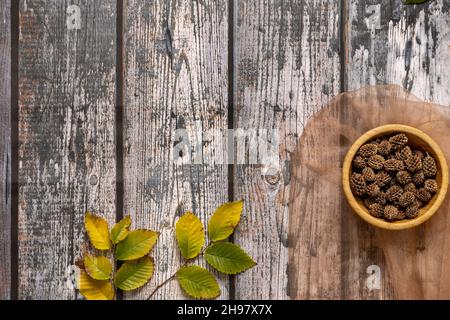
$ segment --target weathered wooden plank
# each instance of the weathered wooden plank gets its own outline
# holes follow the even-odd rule
[[[140,0],[130,0],[126,2],[125,31],[124,37],[125,45],[124,176],[124,214],[132,214],[134,226],[158,230],[161,234],[153,255],[156,259],[156,270],[150,285],[136,293],[126,294],[126,298],[146,298],[155,286],[172,275],[182,263],[174,238],[174,226],[177,218],[187,210],[192,210],[205,222],[219,204],[227,201],[228,194],[227,168],[219,158],[215,165],[206,159],[200,164],[193,164],[182,161],[201,155],[207,158],[220,151],[221,135],[208,137],[207,130],[227,128],[227,33],[228,27],[227,14],[228,10],[227,1],[190,1],[186,0],[149,2]],[[177,283],[173,280],[154,295],[154,299],[175,299],[184,297]],[[222,298],[228,298],[228,277],[221,276]],[[186,134],[190,142],[177,136],[176,129]],[[200,143],[200,149],[193,150],[195,143]],[[183,157],[174,162],[174,155]]]
[[[237,128],[275,130],[279,137],[279,159],[275,164],[280,168],[265,173],[266,165],[238,165],[235,184],[236,198],[244,198],[246,202],[243,219],[234,240],[257,259],[258,265],[253,269],[236,277],[236,299],[279,299],[288,297],[288,212],[291,154],[294,150],[304,125],[310,116],[340,90],[339,35],[339,21],[340,6],[338,1],[309,0],[305,1],[236,1],[236,76],[235,122]],[[290,282],[300,285],[293,298],[316,298],[325,293],[335,297],[337,288],[333,287],[334,281],[322,287],[317,278],[329,268],[337,266],[341,261],[337,258],[330,267],[327,260],[306,257],[303,267],[315,274],[304,281],[291,273]],[[312,224],[309,229],[300,231],[305,235],[311,235],[322,230]],[[323,237],[339,237],[339,229],[334,229],[332,234],[324,234]],[[326,249],[319,246],[317,254],[324,254]],[[338,243],[331,253],[339,254]],[[330,274],[331,279],[337,278],[341,274]]]
[[[70,280],[73,263],[84,251],[86,241],[83,224],[85,211],[91,210],[105,216],[111,224],[115,219],[115,140],[114,136],[115,104],[115,60],[116,1],[59,1],[30,1],[24,0],[20,2],[19,113],[19,299],[65,299],[78,297]]]
[[[10,255],[10,251],[11,203],[11,189],[10,180],[11,174],[10,170],[11,166],[10,112],[11,104],[10,99],[11,85],[10,81],[11,75],[11,55],[10,5],[11,6],[10,0],[0,2],[0,100],[0,299],[8,299],[10,295],[11,274],[10,265],[11,260]]]
[[[392,1],[346,0],[348,17],[344,32],[347,36],[345,52],[346,61],[345,66],[346,71],[345,90],[352,90],[371,84],[397,83],[422,99],[450,105],[449,77],[446,67],[450,61],[449,38],[450,18],[448,1],[437,0],[424,5],[414,6],[405,6],[400,0]],[[389,252],[384,252],[383,247],[387,248],[380,239],[378,232],[365,224],[352,219],[347,225],[345,236],[349,255],[356,263],[352,266],[360,272],[352,272],[347,268],[347,272],[354,275],[352,283],[348,288],[346,298],[368,298],[379,299],[402,298],[391,278],[397,272],[390,268],[386,260]],[[381,289],[369,291],[364,282],[366,277],[365,270],[371,265],[379,266],[381,271]]]

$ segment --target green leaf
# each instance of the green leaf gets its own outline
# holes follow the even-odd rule
[[[81,271],[80,273],[78,287],[81,293],[86,299],[91,300],[113,300],[115,292],[113,287],[111,283],[107,280],[97,280],[93,279],[85,272]]]
[[[110,279],[110,275],[112,271],[112,266],[110,262],[106,257],[102,256],[98,256],[84,255],[84,266],[86,271],[92,279],[101,280],[106,280]]]
[[[89,212],[87,212],[85,216],[85,227],[92,245],[97,249],[102,250],[107,250],[111,248],[111,243],[109,237],[108,224],[106,220],[98,216],[94,215]]]
[[[110,233],[110,237],[113,244],[116,244],[123,240],[128,236],[129,232],[129,228],[132,222],[130,216],[126,216],[126,217],[122,219],[122,220],[115,224]]]
[[[430,0],[405,0],[405,3],[408,4],[419,4],[424,3]]]
[[[132,260],[140,258],[148,254],[155,244],[159,235],[158,233],[153,231],[149,230],[140,229],[140,230],[131,231],[128,235],[124,240],[117,244],[115,253],[116,259],[121,261],[128,260]]]
[[[180,268],[176,274],[177,279],[180,285],[187,294],[195,298],[211,299],[216,297],[220,295],[220,289],[218,284],[214,276],[207,270],[201,267],[194,265]]]
[[[209,222],[208,227],[208,231],[209,237],[213,242],[223,240],[227,238],[233,233],[235,228],[239,222],[243,207],[243,200],[234,202],[227,203],[219,207],[212,216]]]
[[[210,245],[205,251],[205,258],[208,263],[217,270],[223,273],[230,274],[235,274],[240,273],[251,268],[255,266],[256,264],[250,256],[238,246],[232,243],[226,242],[221,242]]]
[[[118,270],[114,281],[116,286],[124,291],[128,291],[133,290],[142,286],[146,284],[151,278],[153,274],[154,269],[154,265],[153,260],[149,257],[144,257],[138,260],[130,261],[125,262]]]
[[[177,222],[176,227],[176,237],[180,250],[182,254],[185,259],[191,259],[196,257],[200,252],[204,244],[205,240],[204,229],[202,223],[199,218],[192,213],[187,211]]]

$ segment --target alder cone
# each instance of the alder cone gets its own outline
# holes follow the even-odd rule
[[[404,169],[404,166],[403,161],[396,159],[389,159],[384,162],[384,167],[386,171],[399,171]]]
[[[431,193],[424,188],[422,188],[418,190],[417,189],[416,196],[420,201],[427,202],[430,200],[432,196]]]
[[[378,148],[379,147],[375,144],[373,143],[369,143],[360,147],[360,148],[358,153],[362,156],[366,158],[377,154]]]
[[[414,202],[415,198],[415,194],[411,192],[407,191],[408,192],[405,192],[400,196],[398,201],[400,206],[402,207],[406,207]]]
[[[388,201],[394,202],[398,200],[403,193],[403,189],[400,186],[396,185],[392,185],[386,192],[386,197]]]
[[[374,155],[370,157],[367,163],[370,168],[377,170],[381,170],[385,161],[385,159],[380,155]]]
[[[392,178],[391,177],[389,174],[383,171],[382,171],[378,173],[376,179],[376,183],[381,187],[383,187],[389,184]]]
[[[387,203],[386,197],[386,193],[382,191],[381,190],[375,198],[375,202],[379,204],[384,205]]]
[[[400,150],[397,151],[395,155],[396,159],[400,160],[405,161],[411,157],[413,156],[413,154],[411,149],[409,146],[405,146]]]
[[[392,146],[390,142],[386,140],[381,142],[380,142],[378,146],[378,153],[383,156],[385,156],[389,155],[392,149]]]
[[[388,221],[398,220],[402,218],[402,214],[398,209],[398,208],[392,205],[388,205],[384,207],[384,216]]]
[[[406,168],[411,172],[416,172],[422,169],[422,161],[420,157],[416,155],[411,156],[413,157],[408,158],[405,162]]]
[[[363,157],[359,156],[356,156],[353,160],[353,164],[354,168],[362,170],[363,169],[366,167],[366,161]]]
[[[436,180],[432,179],[427,179],[424,183],[424,188],[428,191],[433,194],[437,192],[438,188],[438,184],[437,184]]]
[[[398,134],[397,134],[389,138],[389,141],[392,145],[394,149],[398,149],[406,145],[408,141],[408,139],[406,135],[402,133]]]
[[[366,189],[366,192],[369,197],[375,197],[379,194],[380,190],[380,187],[375,183],[371,183],[373,184],[368,185]]]
[[[436,163],[433,157],[431,157],[428,153],[427,156],[426,155],[423,159],[422,165],[423,163],[423,171],[425,176],[430,178],[434,177],[437,173],[437,168]]]
[[[380,218],[384,216],[384,207],[381,205],[377,203],[376,203],[369,205],[369,211],[371,215],[375,217]]]
[[[412,180],[416,187],[421,187],[425,180],[425,175],[423,171],[421,170],[413,175],[413,179]]]
[[[411,192],[415,194],[417,190],[417,189],[414,183],[410,182],[412,183],[408,183],[404,188],[404,192]]]
[[[357,173],[353,173],[351,177],[351,182],[350,180],[351,188],[356,195],[361,196],[365,194],[366,190],[366,184],[365,180],[361,174]]]
[[[402,185],[405,185],[410,183],[412,179],[411,175],[409,172],[402,170],[397,172],[396,177],[397,181]]]
[[[365,180],[369,182],[372,182],[376,180],[376,175],[372,168],[368,167],[367,167],[362,170],[362,174]]]
[[[414,202],[408,206],[405,211],[406,217],[410,219],[417,217],[419,213],[420,208],[417,202]]]

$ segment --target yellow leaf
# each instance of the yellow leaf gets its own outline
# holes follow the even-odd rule
[[[109,238],[108,224],[107,221],[100,217],[87,212],[85,216],[85,227],[89,237],[92,244],[96,249],[103,250],[107,250],[111,248],[111,244]]]
[[[102,256],[97,256],[99,257],[88,255],[84,255],[84,266],[86,271],[93,279],[100,280],[109,280],[112,269],[112,266],[110,262],[106,257]]]
[[[122,220],[115,224],[110,233],[110,237],[113,244],[117,244],[119,242],[123,240],[128,236],[129,232],[129,225],[130,227],[132,221],[131,220],[130,216],[126,216],[126,217],[122,219]]]
[[[194,265],[182,267],[177,271],[176,276],[179,283],[186,293],[191,296],[198,299],[211,299],[216,297],[220,295],[220,288],[214,276],[207,270],[199,266]]]
[[[177,221],[176,228],[176,237],[180,250],[182,254],[185,259],[191,259],[197,256],[200,252],[204,244],[205,240],[204,229],[202,223],[198,217],[191,212],[187,212]]]
[[[81,271],[79,279],[79,288],[80,292],[86,299],[91,300],[113,300],[115,292],[113,287],[111,283],[107,280],[97,280],[93,279],[85,272]]]
[[[221,206],[215,211],[210,220],[208,226],[208,231],[209,237],[213,242],[223,240],[229,237],[233,233],[235,228],[239,222],[243,207],[243,200],[235,201],[236,202],[227,203]]]
[[[117,287],[125,291],[128,291],[136,289],[144,285],[149,281],[153,274],[154,267],[153,260],[148,256],[142,258],[138,260],[128,261],[122,264],[122,265],[117,272],[115,278],[115,283]]]
[[[123,261],[126,260],[132,260],[140,258],[148,254],[155,244],[159,235],[158,233],[150,230],[145,230],[141,229],[139,230],[135,230],[130,232],[128,236],[124,240],[117,244],[116,249],[116,259]]]

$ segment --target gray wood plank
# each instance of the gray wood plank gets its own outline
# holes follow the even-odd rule
[[[172,275],[182,263],[174,236],[174,228],[177,218],[187,210],[193,210],[205,223],[217,206],[228,200],[227,166],[220,159],[213,164],[208,158],[220,151],[221,135],[208,136],[207,130],[227,128],[227,52],[228,40],[227,1],[190,1],[186,0],[158,1],[128,0],[126,5],[124,40],[125,44],[124,175],[124,214],[132,214],[134,226],[150,228],[162,232],[153,255],[156,260],[156,270],[150,285],[135,293],[125,294],[126,299],[145,299],[155,286]],[[194,150],[193,156],[203,155],[206,159],[202,164],[182,163],[188,159],[194,146],[187,144],[185,139],[180,142],[174,131],[183,129],[192,143],[200,142],[200,150]],[[175,280],[154,294],[154,299],[173,299],[185,297]],[[221,298],[228,298],[228,277],[220,276]],[[184,157],[174,162],[174,154]],[[187,148],[180,152],[184,144]]]
[[[11,175],[10,168],[11,168],[10,109],[11,105],[10,100],[11,85],[10,81],[11,75],[10,55],[11,51],[10,8],[11,5],[10,0],[5,0],[0,3],[0,102],[0,300],[10,298],[10,284],[11,278],[10,261],[11,263],[10,253],[11,201],[11,188],[10,181]]]
[[[112,224],[115,220],[115,73],[116,1],[61,0],[37,1],[22,0],[20,4],[19,115],[19,299],[72,299],[78,297],[71,283],[72,266],[87,248],[87,238],[84,233],[84,214],[88,209],[105,217]]]
[[[309,0],[305,1],[235,1],[236,14],[235,109],[236,128],[275,130],[279,136],[279,170],[264,172],[269,166],[249,165],[238,165],[235,184],[236,198],[245,198],[244,216],[234,240],[255,258],[258,264],[255,268],[236,277],[236,299],[275,299],[288,298],[288,214],[291,154],[295,149],[298,139],[308,118],[340,90],[339,33],[339,21],[340,6],[338,1]],[[332,286],[340,281],[340,274],[332,274],[329,283],[321,287],[314,277],[301,280],[291,275],[290,282],[300,285],[294,298],[315,298],[325,292],[334,297],[340,288]],[[328,260],[307,257],[303,266],[314,273],[326,271]],[[337,228],[326,236],[339,238],[341,231]],[[332,263],[337,266],[340,262],[338,245],[335,251],[337,258]],[[327,253],[326,248],[318,247],[318,255]],[[309,234],[307,230],[302,230],[303,234]]]
[[[351,90],[374,84],[396,83],[400,85],[422,99],[450,106],[450,77],[447,71],[450,60],[450,2],[443,0],[438,0],[422,5],[406,6],[400,0],[392,1],[348,0],[347,5],[348,18],[346,26],[347,41],[345,50],[346,58],[346,73],[345,89]],[[382,281],[381,290],[368,291],[364,284],[365,277],[358,276],[353,279],[354,284],[348,288],[349,297],[381,299],[401,298],[392,281],[385,255],[379,244],[374,230],[366,225],[355,222],[347,224],[346,243],[360,243],[348,248],[353,256],[360,256],[359,269],[364,271],[369,265],[378,265],[382,273]],[[419,237],[423,237],[425,232],[419,232]]]

